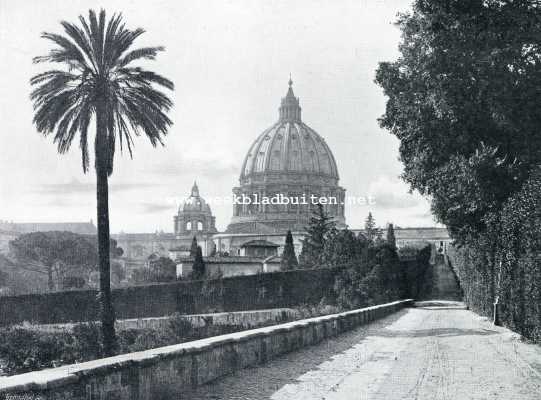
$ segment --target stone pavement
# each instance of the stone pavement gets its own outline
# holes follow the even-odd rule
[[[320,344],[281,357],[257,368],[245,370],[180,396],[192,400],[222,399],[323,400],[377,400],[412,399],[427,400],[476,399],[541,400],[541,347],[522,342],[517,335],[504,328],[495,327],[488,321],[465,309],[459,302],[424,302],[413,308],[409,308]]]

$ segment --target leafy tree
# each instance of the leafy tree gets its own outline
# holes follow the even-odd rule
[[[387,227],[386,241],[389,245],[390,246],[395,249],[397,248],[396,243],[396,239],[394,229],[394,227],[392,223],[389,223]]]
[[[541,45],[539,41],[541,26],[541,10],[535,2],[527,1],[471,0],[416,0],[410,13],[400,15],[397,23],[403,33],[397,61],[380,63],[375,77],[388,99],[385,112],[379,123],[400,139],[400,155],[405,167],[403,177],[413,189],[431,197],[433,211],[439,221],[447,225],[452,235],[461,242],[487,230],[487,215],[497,213],[511,194],[515,193],[530,174],[532,168],[541,163],[541,114],[538,107],[538,100],[541,94]]]
[[[117,242],[116,240],[111,238],[110,241],[110,257],[114,259],[115,258],[119,258],[123,256],[124,252],[124,250],[120,247],[119,247]]]
[[[10,242],[10,252],[18,263],[25,264],[29,263],[37,268],[41,268],[47,273],[49,290],[55,289],[54,275],[58,276],[59,282],[69,272],[76,269],[82,274],[86,275],[96,268],[97,262],[97,254],[95,242],[86,236],[68,232],[53,231],[51,232],[34,232],[22,235]]]
[[[299,258],[300,264],[305,268],[320,266],[321,262],[321,255],[323,251],[326,238],[336,230],[336,225],[332,217],[327,214],[321,204],[318,203],[310,219],[308,227],[305,228],[306,232],[300,257]]]
[[[114,355],[116,346],[112,300],[110,286],[110,247],[108,192],[108,178],[112,174],[116,143],[126,147],[131,157],[133,145],[133,134],[138,135],[142,132],[148,137],[152,145],[163,144],[162,139],[172,122],[165,113],[172,107],[172,101],[152,85],[159,85],[172,90],[173,82],[153,72],[131,65],[136,60],[153,60],[164,47],[146,47],[130,50],[134,42],[145,31],[140,28],[133,30],[126,29],[121,15],[116,13],[107,23],[104,9],[98,15],[91,9],[87,18],[79,17],[80,26],[62,21],[65,34],[43,33],[42,37],[51,41],[57,46],[46,55],[34,58],[35,63],[50,62],[66,68],[62,69],[57,68],[38,74],[31,79],[31,84],[35,87],[31,95],[35,111],[34,122],[38,131],[46,136],[53,133],[60,154],[68,151],[77,133],[82,154],[82,167],[85,174],[89,168],[88,129],[94,119],[96,131],[94,139],[94,164],[97,181],[97,217],[100,282],[101,322],[105,355]]]
[[[153,281],[163,282],[166,281],[172,281],[176,279],[176,263],[168,257],[159,257],[158,259],[150,262],[150,280]]]
[[[365,221],[365,234],[367,239],[371,241],[375,240],[377,233],[378,230],[376,226],[375,220],[373,217],[371,212],[369,212],[368,216]]]
[[[321,260],[322,265],[332,268],[333,267],[360,267],[360,263],[364,256],[364,251],[366,247],[360,239],[356,237],[354,233],[347,229],[333,231],[333,234],[328,235],[324,245],[324,249],[322,253]]]
[[[192,270],[192,275],[193,279],[203,279],[205,275],[206,269],[206,268],[202,254],[202,250],[200,246],[198,246],[197,249],[196,255],[193,263]]]
[[[196,236],[194,236],[192,240],[190,251],[190,257],[195,258],[195,257],[197,253],[198,244]]]
[[[296,269],[298,266],[298,261],[296,256],[295,251],[292,234],[290,230],[288,230],[286,236],[285,244],[284,249],[282,256],[281,263],[281,270],[287,270]]]
[[[126,278],[126,274],[124,269],[121,264],[117,261],[112,261],[111,264],[111,277],[115,279],[113,279],[113,283],[118,283],[125,279]]]

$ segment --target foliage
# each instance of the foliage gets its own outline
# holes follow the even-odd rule
[[[79,234],[66,231],[48,231],[46,232],[34,232],[21,235],[10,242],[10,256],[14,259],[13,263],[20,268],[29,268],[33,271],[47,276],[49,290],[56,288],[66,289],[75,288],[81,288],[88,284],[91,274],[97,270],[98,253],[96,236]],[[118,246],[116,240],[110,238],[110,250],[112,258],[122,257],[123,249]],[[112,273],[120,272],[120,268],[114,267]]]
[[[366,238],[371,241],[375,239],[377,235],[377,229],[375,221],[371,212],[370,211],[365,221],[365,226],[364,224]]]
[[[20,263],[30,263],[34,264],[38,267],[43,266],[44,272],[48,277],[48,285],[49,289],[55,288],[54,278],[55,274],[57,283],[62,282],[66,277],[75,275],[87,277],[90,272],[96,269],[97,261],[97,252],[96,245],[87,236],[69,232],[53,231],[51,232],[35,232],[24,234],[15,239],[10,242],[10,252],[15,259]]]
[[[194,236],[191,244],[189,256],[193,258],[195,258],[197,254],[198,243],[197,240],[196,236]]]
[[[118,283],[126,279],[126,274],[125,270],[120,262],[116,261],[112,261],[114,262],[111,262],[111,276],[112,280],[114,283]]]
[[[326,239],[335,232],[336,228],[333,218],[326,213],[322,205],[318,203],[310,219],[308,227],[306,227],[306,235],[303,241],[303,245],[301,253],[299,257],[299,262],[303,268],[311,268],[321,266],[321,259]]]
[[[407,283],[403,268],[395,249],[387,244],[388,243],[370,243],[363,252],[363,256],[357,259],[353,266],[346,268],[335,280],[334,289],[337,295],[337,303],[343,308],[357,308],[396,300],[407,295]]]
[[[493,303],[497,298],[501,312],[501,321],[508,327],[537,342],[541,342],[541,261],[540,257],[541,241],[541,170],[538,169],[524,185],[521,191],[511,197],[505,204],[501,213],[492,216],[488,221],[488,230],[482,235],[467,241],[463,247],[451,249],[450,258],[464,291],[466,301],[472,309],[485,315],[492,315]]]
[[[405,297],[416,299],[428,299],[432,291],[433,274],[432,273],[433,269],[430,264],[431,252],[431,245],[427,243],[421,247],[415,246],[403,247],[399,249],[398,254],[405,272],[406,285],[407,289],[407,293]]]
[[[405,167],[403,178],[417,191],[432,198],[432,209],[439,221],[447,225],[454,238],[462,242],[487,230],[489,216],[500,211],[508,198],[518,191],[532,169],[541,162],[541,134],[538,128],[541,120],[537,104],[541,91],[541,64],[539,34],[541,27],[541,9],[529,1],[465,0],[415,0],[412,13],[400,15],[397,23],[403,33],[398,61],[380,63],[375,79],[388,98],[385,113],[379,122],[400,140],[400,155]]]
[[[194,260],[192,268],[192,278],[197,280],[198,279],[203,279],[205,275],[206,269],[202,254],[202,250],[200,246],[197,246],[197,251]]]
[[[159,257],[158,259],[149,262],[150,275],[149,280],[155,282],[159,282],[174,281],[176,278],[176,263],[168,257]]]
[[[391,247],[396,249],[397,248],[396,243],[396,239],[394,231],[394,227],[391,223],[387,225],[386,241]]]
[[[100,334],[98,326],[93,323],[77,324],[70,333],[67,329],[53,332],[43,332],[30,326],[15,326],[1,329],[0,340],[0,360],[2,360],[4,372],[11,374],[20,373],[67,364],[84,361],[101,357],[102,353],[99,341]]]
[[[380,124],[400,140],[400,155],[405,167],[403,178],[422,194],[430,196],[432,209],[438,220],[447,226],[457,246],[450,250],[450,261],[458,276],[467,302],[473,310],[491,316],[494,301],[498,300],[504,324],[530,338],[541,341],[541,296],[539,268],[541,188],[539,166],[541,162],[541,114],[537,105],[541,92],[541,45],[538,38],[541,27],[541,8],[533,1],[463,0],[415,0],[412,13],[399,15],[398,25],[403,32],[398,61],[380,63],[375,80],[383,88],[388,100]]]
[[[296,256],[295,251],[292,234],[290,230],[288,230],[286,236],[285,244],[282,256],[281,263],[281,269],[284,270],[296,269],[298,266],[298,261]]]

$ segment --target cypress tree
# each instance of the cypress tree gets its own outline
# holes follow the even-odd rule
[[[368,216],[365,221],[365,230],[366,238],[371,241],[375,240],[378,234],[376,226],[375,220],[373,217],[371,212],[369,212]]]
[[[288,230],[286,236],[285,244],[284,249],[282,256],[281,263],[281,270],[287,270],[296,269],[298,266],[298,261],[296,256],[293,242],[293,238],[290,230]]]
[[[197,253],[198,244],[196,236],[194,236],[191,245],[190,252],[190,256],[191,258],[195,258]]]
[[[394,231],[394,227],[392,223],[389,223],[387,229],[386,241],[392,248],[396,250],[396,239]]]
[[[202,250],[200,246],[197,246],[196,254],[195,257],[192,268],[192,275],[193,279],[200,279],[204,278],[206,269],[202,254]]]

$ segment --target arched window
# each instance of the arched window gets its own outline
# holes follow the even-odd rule
[[[191,222],[187,222],[186,226],[186,230],[191,231],[192,229],[192,224]]]
[[[203,223],[200,221],[198,221],[197,224],[197,229],[198,231],[202,231],[203,229]]]

